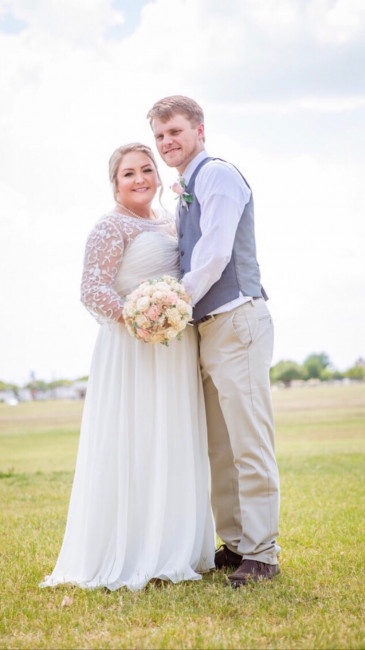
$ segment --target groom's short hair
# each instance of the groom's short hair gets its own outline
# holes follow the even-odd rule
[[[182,114],[189,120],[194,127],[204,122],[204,116],[202,108],[198,105],[196,101],[188,97],[179,95],[172,95],[157,101],[149,111],[147,117],[150,121],[151,126],[154,118],[157,118],[163,121],[167,121],[177,114]]]

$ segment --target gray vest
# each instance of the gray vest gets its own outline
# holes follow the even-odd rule
[[[244,296],[257,297],[262,297],[267,301],[267,296],[260,282],[260,272],[256,257],[256,251],[254,227],[254,214],[252,193],[249,202],[245,206],[237,228],[231,258],[220,278],[209,290],[195,306],[193,312],[194,320],[198,320],[222,305],[239,297],[240,291]],[[201,236],[200,222],[201,210],[200,205],[194,193],[195,180],[200,169],[210,160],[221,160],[207,157],[197,166],[186,188],[186,192],[191,193],[194,198],[188,209],[181,204],[179,210],[179,237],[180,271],[182,277],[190,270],[192,250]]]

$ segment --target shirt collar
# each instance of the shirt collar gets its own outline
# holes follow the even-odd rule
[[[199,152],[188,165],[184,171],[183,176],[186,185],[188,184],[192,175],[196,168],[200,163],[203,160],[208,157],[208,153],[204,150],[200,152]]]

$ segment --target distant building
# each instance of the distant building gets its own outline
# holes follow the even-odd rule
[[[12,390],[9,389],[7,390],[0,391],[0,401],[9,405],[15,405],[19,402],[15,394]]]
[[[39,401],[50,400],[54,399],[58,400],[67,399],[84,399],[86,394],[87,384],[87,380],[79,380],[70,385],[55,386],[54,388],[47,388],[43,390],[37,390],[33,391],[29,388],[19,388],[14,391],[11,389],[0,391],[0,401],[9,405],[15,405],[21,402],[26,402],[34,400]]]
[[[87,385],[87,380],[77,380],[79,381],[74,382],[73,386],[76,392],[79,399],[84,399],[86,395]]]

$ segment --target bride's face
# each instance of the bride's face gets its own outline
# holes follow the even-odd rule
[[[126,206],[131,208],[141,206],[145,206],[151,203],[160,184],[157,171],[152,161],[145,152],[133,151],[124,155],[119,166],[116,179],[117,183],[117,198],[119,202]]]

